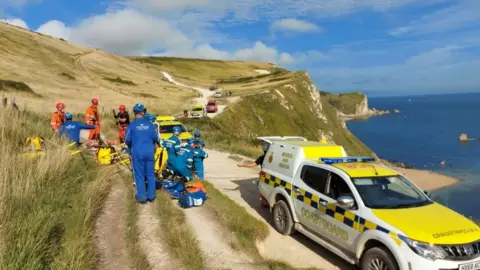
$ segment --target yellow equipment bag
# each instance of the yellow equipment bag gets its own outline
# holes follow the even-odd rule
[[[168,157],[168,155],[166,149],[161,147],[157,147],[155,153],[155,172],[160,173],[165,169]]]
[[[28,137],[26,140],[27,145],[30,142],[32,145],[34,151],[42,151],[43,149],[43,144],[44,140],[40,137]]]
[[[109,165],[113,163],[114,161],[113,156],[116,155],[116,154],[113,148],[111,147],[102,147],[97,150],[97,155],[98,163],[104,165]]]

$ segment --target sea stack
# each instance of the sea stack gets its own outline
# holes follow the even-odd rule
[[[460,141],[464,142],[469,140],[468,135],[466,133],[462,133],[459,137],[459,141]]]

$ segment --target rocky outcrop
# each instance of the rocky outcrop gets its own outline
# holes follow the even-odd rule
[[[381,110],[373,108],[369,108],[368,97],[364,94],[357,92],[340,94],[336,94],[325,92],[321,92],[322,97],[324,97],[331,105],[337,109],[337,114],[339,119],[345,121],[356,119],[365,119],[373,116],[377,116],[381,115],[390,114],[390,110]],[[393,113],[399,113],[399,110],[395,109]]]
[[[469,140],[469,138],[467,134],[466,133],[462,133],[459,137],[459,141],[460,141],[464,142]]]

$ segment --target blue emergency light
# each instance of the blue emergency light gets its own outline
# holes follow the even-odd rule
[[[369,157],[344,157],[340,158],[320,158],[320,160],[326,164],[344,163],[363,162],[371,162],[375,161],[375,158]]]

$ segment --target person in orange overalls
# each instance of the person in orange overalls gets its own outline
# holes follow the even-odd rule
[[[88,145],[91,146],[98,146],[100,137],[100,125],[99,112],[97,107],[98,105],[98,99],[94,98],[91,101],[92,105],[90,106],[86,109],[85,118],[85,124],[89,125],[93,125],[97,128],[90,130],[89,136],[89,140]]]
[[[58,133],[59,128],[60,128],[65,121],[65,114],[64,110],[65,108],[65,104],[60,102],[56,104],[56,109],[58,110],[54,112],[51,117],[51,123],[50,123],[52,128],[55,133]]]
[[[125,136],[126,134],[126,130],[128,126],[130,123],[129,114],[126,110],[126,109],[125,105],[120,105],[119,107],[119,111],[116,116],[118,122],[119,132],[119,139],[120,143],[124,143]]]

